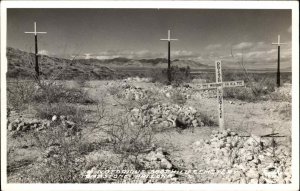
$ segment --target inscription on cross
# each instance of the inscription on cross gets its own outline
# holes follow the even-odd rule
[[[215,64],[216,79],[216,83],[212,83],[200,84],[195,87],[198,89],[202,89],[200,90],[209,89],[216,89],[217,91],[218,110],[219,124],[220,129],[224,129],[224,115],[223,96],[223,88],[232,87],[239,87],[244,86],[244,81],[227,81],[223,82],[222,79],[222,74],[221,61],[216,61]]]

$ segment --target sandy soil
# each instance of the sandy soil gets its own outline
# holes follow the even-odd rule
[[[229,128],[242,134],[247,135],[253,134],[260,135],[270,134],[274,131],[286,137],[281,138],[277,138],[277,141],[285,145],[291,144],[289,136],[291,135],[291,103],[286,102],[264,101],[260,101],[255,103],[251,103],[238,100],[224,100],[225,124],[225,129]],[[180,132],[172,130],[156,134],[157,145],[164,148],[170,153],[170,157],[173,163],[186,169],[195,167],[200,168],[203,164],[199,155],[194,152],[191,146],[194,142],[203,139],[208,139],[212,131],[219,128],[216,126],[213,127],[204,127],[198,128],[193,132],[189,129]],[[9,163],[18,163],[18,161],[30,160],[33,161],[39,157],[40,153],[31,145],[30,138],[25,135],[17,138],[13,138],[8,134],[8,151],[14,154],[9,159]],[[88,95],[94,99],[100,100],[105,96],[107,105],[110,106],[110,111],[114,112],[118,110],[114,99],[104,95],[107,93],[107,86],[111,81],[89,81],[83,87],[73,81],[67,81],[66,85],[70,87],[81,88],[87,91]],[[97,107],[94,105],[82,105],[81,107],[86,111],[85,116],[87,123],[87,128],[83,130],[84,140],[87,142],[94,142],[107,138],[104,134],[92,128],[95,125],[97,113],[96,114]],[[186,104],[193,107],[199,111],[203,112],[217,121],[217,102],[216,98],[207,98],[197,99],[193,98],[188,100]],[[141,83],[133,82],[134,85],[146,89],[152,88],[155,84],[143,82]],[[29,109],[20,114],[29,118],[34,116],[34,111]],[[219,178],[208,180],[207,177],[197,181],[202,182],[218,182]],[[16,175],[13,171],[7,179],[13,181]]]

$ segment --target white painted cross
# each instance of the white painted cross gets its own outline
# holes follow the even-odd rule
[[[36,23],[35,21],[34,24],[34,32],[23,32],[26,33],[31,33],[35,35],[40,34],[47,34],[47,32],[37,32],[36,28],[37,30]]]
[[[223,88],[231,87],[235,87],[244,86],[244,81],[230,81],[222,82],[222,76],[221,61],[217,61],[215,62],[216,78],[216,83],[211,83],[201,84],[196,86],[197,89],[217,89],[217,93],[218,109],[219,125],[220,129],[224,129],[224,116],[223,97]]]
[[[179,39],[171,39],[171,33],[170,35],[171,31],[169,29],[168,32],[168,38],[166,39],[159,39],[162,41],[175,41]]]
[[[35,42],[35,65],[36,77],[38,78],[40,74],[38,60],[38,44],[37,40],[38,42],[37,36],[38,38],[37,34],[45,34],[48,32],[37,32],[36,22],[34,22],[34,32],[23,32],[25,33],[34,34]]]
[[[171,65],[170,54],[171,54],[170,51],[171,51],[170,49],[171,45],[171,41],[176,41],[179,39],[171,39],[171,34],[169,33],[171,33],[169,29],[168,32],[168,39],[159,39],[162,41],[168,41],[168,80],[170,84],[171,82],[171,68],[170,63]]]
[[[278,53],[277,68],[277,85],[279,88],[280,84],[280,45],[283,45],[287,43],[281,43],[280,40],[280,35],[278,35],[278,42],[276,43],[272,43],[272,45],[277,45],[278,49]]]

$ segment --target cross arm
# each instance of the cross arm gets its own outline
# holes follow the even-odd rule
[[[284,45],[288,43],[286,43],[272,43],[272,45]]]
[[[30,34],[47,34],[47,32],[25,32],[23,33]]]
[[[159,39],[162,41],[177,41],[179,39]]]

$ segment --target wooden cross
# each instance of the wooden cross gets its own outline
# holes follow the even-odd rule
[[[35,65],[36,77],[39,78],[40,73],[39,69],[38,60],[38,47],[37,38],[37,34],[45,34],[48,32],[37,32],[36,22],[34,22],[34,32],[23,32],[25,33],[34,34],[35,38]]]
[[[222,76],[221,61],[216,61],[215,63],[216,79],[216,83],[212,83],[200,84],[196,86],[196,89],[217,89],[217,93],[218,109],[219,125],[220,129],[224,129],[224,117],[223,98],[223,88],[233,87],[237,87],[244,86],[244,81],[227,81],[223,82],[222,80]]]
[[[168,38],[166,39],[159,39],[162,41],[168,41],[168,80],[170,84],[171,82],[171,75],[170,60],[170,43],[171,41],[175,41],[179,39],[171,39],[170,35],[171,36],[170,32],[171,33],[169,29],[168,31]]]
[[[278,53],[277,68],[277,86],[280,87],[280,45],[285,44],[287,43],[280,43],[280,35],[278,35],[278,42],[276,43],[272,43],[272,45],[277,45],[278,47]]]

